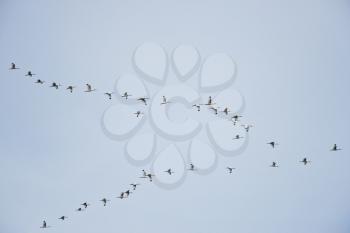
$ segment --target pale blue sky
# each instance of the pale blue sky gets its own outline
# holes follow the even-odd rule
[[[0,0],[0,119],[0,233],[38,232],[43,218],[53,227],[47,232],[135,232],[192,232],[196,233],[227,232],[253,233],[257,232],[312,233],[346,233],[350,231],[350,168],[349,145],[350,115],[349,107],[350,91],[350,2],[346,0],[270,0],[266,1],[252,0],[245,1],[231,0],[201,1],[189,0],[167,1],[160,0],[94,1]],[[125,72],[133,72],[131,58],[135,48],[144,41],[153,41],[163,45],[168,52],[181,43],[194,44],[204,56],[217,52],[227,52],[237,61],[238,74],[235,86],[243,93],[246,100],[245,116],[254,124],[248,148],[243,155],[232,158],[220,157],[217,170],[206,176],[188,176],[184,184],[176,190],[166,191],[151,185],[143,185],[133,199],[125,203],[113,198],[139,175],[140,169],[129,164],[124,158],[122,144],[108,139],[101,130],[100,121],[103,112],[111,103],[98,93],[90,95],[80,92],[71,96],[65,92],[37,86],[23,76],[28,68],[44,80],[83,86],[88,81],[101,90],[112,90],[116,77]],[[87,212],[80,214],[73,211],[85,200],[95,204]],[[95,202],[105,196],[114,200],[109,208],[98,207]],[[280,147],[273,152],[265,143],[274,139],[280,142]],[[305,155],[313,161],[310,167],[304,168],[298,162]],[[229,164],[238,168],[234,176],[228,176],[224,169]],[[328,152],[332,143],[338,143],[344,150],[338,153]],[[8,67],[13,60],[23,69],[10,73]],[[281,167],[277,170],[268,167],[272,160],[277,160]],[[58,222],[57,218],[64,214],[71,218],[65,223]]]

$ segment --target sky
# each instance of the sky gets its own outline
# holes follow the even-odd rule
[[[231,232],[251,233],[255,232],[346,233],[350,231],[350,172],[349,168],[350,92],[350,2],[346,0],[285,0],[249,1],[229,0],[204,1],[192,0],[165,1],[161,0],[93,1],[0,0],[0,233],[36,232],[135,232],[192,232],[196,233]],[[89,94],[79,91],[71,95],[64,91],[36,85],[23,75],[30,69],[44,80],[83,86],[90,82],[100,90],[113,91],[117,78],[126,72],[136,74],[132,60],[135,48],[148,40],[161,45],[170,54],[179,44],[194,44],[203,58],[221,51],[233,57],[237,65],[237,75],[234,85],[245,98],[244,118],[254,126],[249,134],[249,143],[242,154],[232,157],[218,155],[217,168],[208,174],[199,175],[195,174],[187,175],[182,186],[169,190],[138,180],[142,167],[133,165],[125,158],[124,142],[112,140],[106,136],[101,126],[101,120],[106,109],[119,101],[109,101],[99,92]],[[128,201],[124,201],[114,198],[131,183],[136,181],[143,183]],[[86,200],[92,204],[85,212],[79,214],[74,210]],[[106,196],[113,201],[105,208],[97,201]],[[281,144],[273,151],[266,143],[274,139]],[[329,150],[335,142],[344,150],[334,153]],[[306,167],[298,162],[305,156],[313,162]],[[21,69],[13,72],[8,69],[11,62],[15,62]],[[234,174],[228,175],[225,167],[230,165],[237,168]],[[53,228],[39,229],[45,218]],[[269,167],[272,161],[278,161],[280,167],[274,170]],[[62,223],[57,218],[66,214],[70,219]]]

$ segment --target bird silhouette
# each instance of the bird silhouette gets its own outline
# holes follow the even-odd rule
[[[79,212],[83,211],[85,210],[80,207],[77,209],[75,210]]]
[[[123,192],[121,192],[120,196],[119,196],[116,198],[122,199],[126,198],[125,193]]]
[[[304,160],[298,161],[304,164],[305,165],[306,165],[312,161],[307,160],[306,156],[305,158],[302,159]]]
[[[215,108],[211,106],[211,107],[208,108],[213,111],[216,116],[218,113],[218,108]]]
[[[15,63],[12,62],[10,68],[9,67],[10,70],[21,69],[17,67]]]
[[[268,142],[267,144],[271,145],[272,148],[274,148],[278,145],[280,145],[274,141],[270,141],[272,142]]]
[[[244,138],[244,137],[241,136],[237,134],[233,139],[236,140]]]
[[[200,105],[205,105],[209,106],[214,105],[213,100],[212,102],[212,97],[210,96],[209,95],[207,103],[203,104]]]
[[[336,145],[338,144],[334,144],[331,150],[332,151],[336,151],[343,150]]]
[[[62,216],[59,218],[57,218],[63,221],[64,220],[68,218],[67,216]]]
[[[233,124],[236,125],[236,124],[239,120],[239,118],[243,117],[239,115],[235,115],[231,117],[231,121],[233,121]]]
[[[249,132],[250,128],[254,126],[252,125],[247,124],[245,125],[240,125],[247,131],[245,132]]]
[[[169,174],[170,175],[172,175],[174,173],[171,168],[167,169],[169,170],[163,171]]]
[[[147,106],[147,100],[150,98],[145,97],[141,97],[136,100],[143,102],[145,106],[146,104]]]
[[[127,93],[129,92],[124,92],[124,93],[121,97],[126,99],[127,100],[129,96],[133,96]]]
[[[169,102],[165,96],[162,96],[162,100],[161,105],[165,105],[171,103],[170,100]]]
[[[226,107],[222,112],[226,114],[224,115],[229,115],[227,114],[231,111]]]
[[[137,183],[131,183],[133,184],[129,184],[133,187],[133,190],[136,190],[137,186],[141,185]]]
[[[42,79],[37,79],[35,83],[42,84],[46,81],[40,80]]]
[[[86,209],[89,205],[90,207],[90,204],[86,202],[85,202],[80,205],[84,206]]]
[[[57,82],[53,82],[50,87],[53,87],[57,89],[60,88],[58,87],[62,85],[55,83]]]
[[[128,190],[123,193],[127,196],[125,197],[129,197],[129,196],[132,192],[129,190]]]
[[[194,164],[190,163],[190,166],[188,170],[193,171],[195,170],[195,168]]]
[[[277,163],[276,162],[272,162],[272,166],[271,164],[270,167],[275,167],[273,168],[278,167]]]
[[[68,86],[66,89],[70,91],[70,93],[72,93],[74,88],[77,88],[74,86]]]
[[[138,111],[133,114],[137,115],[135,116],[138,117],[143,114],[141,111]]]
[[[103,202],[103,205],[106,206],[107,202],[111,201],[105,198],[104,198],[99,201]]]
[[[37,74],[34,74],[30,71],[29,70],[25,76],[31,77]]]
[[[103,94],[107,95],[110,100],[112,99],[112,94],[115,94],[113,92],[111,93],[107,92]]]
[[[49,227],[44,219],[42,226],[39,228],[49,228],[50,226]]]
[[[200,105],[194,104],[193,103],[192,107],[196,107],[198,112],[199,112],[201,108],[200,109]]]
[[[235,168],[231,167],[226,167],[230,174],[232,173]]]
[[[90,84],[86,84],[87,90],[86,88],[85,92],[92,92],[97,90],[95,88],[94,90]]]

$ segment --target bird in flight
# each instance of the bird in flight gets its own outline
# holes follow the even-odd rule
[[[150,173],[147,173],[144,169],[142,170],[143,174],[140,178],[148,178],[151,183],[153,179],[152,178],[152,177],[156,176]]]
[[[60,88],[58,87],[62,85],[55,83],[57,82],[53,82],[50,87],[53,87],[57,89]]]
[[[138,111],[133,114],[137,115],[135,116],[138,117],[142,114],[144,114],[140,111]]]
[[[231,167],[226,167],[230,174],[232,174],[232,173],[235,168]]]
[[[132,192],[129,190],[128,190],[123,193],[127,196],[125,197],[129,197],[129,196]]]
[[[229,115],[227,114],[231,111],[226,107],[222,112],[226,114],[224,115]]]
[[[161,105],[165,104],[164,105],[172,102],[166,100],[168,99],[164,96],[162,96],[162,100]]]
[[[250,128],[254,126],[252,125],[247,124],[245,125],[240,125],[247,131],[245,132],[249,132]]]
[[[299,162],[304,163],[302,164],[306,165],[312,161],[307,160],[306,156],[305,158],[302,158],[304,159]]]
[[[67,216],[61,216],[59,219],[63,221],[64,220],[68,218]]]
[[[193,171],[195,170],[195,168],[194,164],[190,163],[190,166],[188,170]]]
[[[77,88],[74,86],[68,86],[66,89],[70,91],[70,93],[72,93],[74,88]]]
[[[272,162],[272,166],[271,164],[270,167],[278,167],[277,163],[276,162]]]
[[[112,99],[112,94],[114,93],[111,93],[107,92],[103,94],[107,95],[110,100]]]
[[[89,92],[96,91],[96,89],[93,89],[91,85],[90,84],[86,84],[87,90],[84,92]]]
[[[37,79],[35,83],[42,84],[46,81],[44,81],[39,79]]]
[[[116,197],[122,199],[126,198],[125,193],[123,192],[121,192],[120,196]]]
[[[50,226],[49,227],[44,219],[42,226],[39,228],[49,228]]]
[[[210,95],[208,98],[208,102],[206,104],[202,104],[205,105],[210,106],[215,104],[212,102],[212,98]]]
[[[193,103],[192,107],[196,107],[198,112],[200,111],[200,105],[194,104]]]
[[[266,143],[272,146],[272,148],[275,148],[275,146],[280,145],[274,141],[272,141],[270,142]]]
[[[338,144],[334,144],[331,150],[332,151],[336,151],[343,150],[336,145]]]
[[[233,139],[233,140],[242,139],[243,137],[237,134]]]
[[[33,76],[37,74],[34,74],[30,71],[29,70],[25,76],[27,76],[32,77]]]
[[[231,121],[232,120],[234,125],[236,125],[236,124],[239,120],[239,118],[243,117],[239,115],[235,115],[231,117]]]
[[[17,67],[16,68],[16,64],[12,62],[10,68],[9,67],[10,70],[21,69]]]
[[[104,198],[99,201],[103,202],[103,205],[106,206],[107,202],[111,201],[105,198]]]
[[[85,210],[80,207],[77,209],[75,210],[79,212],[83,211]]]
[[[216,116],[218,113],[218,108],[215,108],[211,106],[209,109],[213,111]]]
[[[125,92],[121,97],[126,99],[127,100],[129,96],[133,96],[131,95],[129,95],[128,92]]]
[[[133,187],[133,190],[136,190],[137,186],[141,185],[137,183],[131,183],[133,184],[129,184]]]
[[[145,97],[141,97],[136,100],[143,102],[146,106],[147,104],[147,100],[150,98]]]
[[[86,202],[85,202],[80,205],[84,206],[86,209],[89,205],[90,207],[90,204]]]
[[[174,173],[171,168],[167,169],[169,170],[163,171],[169,174],[170,175],[172,175]]]

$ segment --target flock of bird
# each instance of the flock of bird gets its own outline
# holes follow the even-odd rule
[[[201,111],[201,106],[207,106],[211,110],[217,115],[221,112],[228,116],[230,110],[226,107],[220,112],[219,109],[213,101],[210,95],[208,100],[205,104],[201,103],[193,104],[192,107],[196,109],[198,112]],[[123,199],[129,198],[132,193],[135,192],[140,183],[131,183],[130,188],[125,191],[121,192],[116,198]],[[142,169],[142,175],[138,178],[143,179],[148,179],[149,182],[152,182],[155,175]],[[239,121],[242,116],[238,115],[232,115],[229,119],[235,126]],[[90,205],[88,202],[83,202],[80,207],[76,209],[77,212],[81,212],[86,210]],[[148,97],[140,97],[136,99],[146,106],[149,99]],[[97,90],[91,86],[92,85],[87,83],[85,92],[92,92]],[[191,171],[195,171],[198,169],[196,167],[192,162],[188,166],[187,170]],[[108,205],[106,204],[112,200],[106,198],[102,198],[100,201],[104,207]],[[50,86],[58,90],[62,85],[56,82],[52,82]],[[247,133],[253,125],[249,124],[243,124],[241,125]],[[160,104],[165,105],[171,103],[164,95]],[[276,141],[271,141],[267,143],[274,149],[279,145]],[[305,157],[302,160],[298,161],[304,165],[306,165],[312,162]],[[341,150],[337,144],[334,144],[330,150],[335,152]],[[228,174],[232,174],[236,168],[227,166],[226,169]],[[163,171],[169,175],[172,175],[176,172],[171,168],[167,168],[169,169]],[[132,95],[125,91],[121,97],[127,100]],[[10,70],[16,70],[20,69],[15,63],[11,63]],[[69,85],[66,88],[71,94],[76,87],[76,86]],[[32,77],[36,75],[32,71],[28,71],[24,76]],[[40,228],[47,228],[52,227],[47,224],[45,219]],[[108,98],[112,100],[113,92],[106,92],[104,93]],[[233,140],[238,140],[244,138],[238,134],[233,137]],[[270,167],[275,168],[279,167],[276,161],[273,161]],[[34,83],[40,84],[44,84],[45,80],[37,79]],[[69,217],[63,215],[57,219],[64,221]],[[144,113],[140,111],[133,113],[138,117]]]

